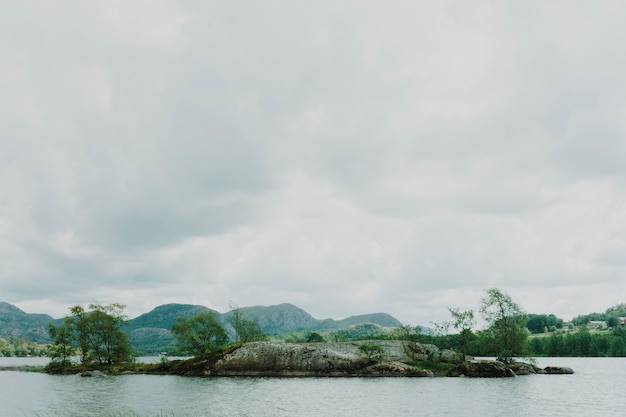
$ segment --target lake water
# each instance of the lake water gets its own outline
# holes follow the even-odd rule
[[[402,416],[430,416],[531,417],[578,416],[600,417],[625,415],[626,397],[623,392],[626,385],[626,358],[540,358],[537,364],[542,367],[552,365],[573,367],[575,375],[533,375],[501,379],[441,378],[203,378],[166,375],[128,375],[99,378],[83,378],[76,376],[55,376],[38,373],[0,371],[0,417],[55,416],[99,416],[117,414],[148,416],[250,416],[269,417],[292,416],[306,417],[333,416],[363,417]],[[34,363],[41,359],[0,358],[0,365]]]

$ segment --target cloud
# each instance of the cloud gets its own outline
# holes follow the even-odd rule
[[[236,5],[197,1],[105,2],[83,4],[23,2],[8,4],[0,18],[0,89],[0,147],[0,289],[6,300],[38,313],[44,306],[59,316],[76,303],[120,301],[135,315],[167,302],[188,302],[226,311],[230,299],[242,305],[293,302],[322,319],[384,310],[406,322],[426,324],[447,319],[447,307],[476,308],[484,288],[501,287],[528,310],[572,316],[623,302],[624,267],[620,260],[624,236],[624,98],[621,5],[616,3],[520,4],[512,2],[398,2],[388,6],[375,2],[244,2]],[[569,302],[554,298],[566,293]]]

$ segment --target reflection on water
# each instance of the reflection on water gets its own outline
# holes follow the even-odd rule
[[[570,366],[576,371],[575,375],[539,375],[505,379],[425,378],[198,378],[167,375],[130,375],[87,378],[8,371],[0,373],[0,415],[9,417],[38,416],[101,416],[107,413],[131,410],[143,416],[173,413],[182,416],[360,416],[498,416],[605,416],[620,415],[626,405],[626,401],[620,392],[626,378],[626,359],[604,358],[553,358],[540,360],[539,366],[553,365]]]

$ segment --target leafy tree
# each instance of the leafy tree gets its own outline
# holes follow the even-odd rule
[[[131,347],[126,334],[120,328],[127,324],[127,319],[123,312],[125,306],[118,303],[108,305],[90,304],[88,312],[81,306],[77,305],[69,309],[72,315],[66,319],[66,326],[72,329],[73,335],[77,341],[81,351],[81,360],[82,364],[95,363],[102,365],[108,365],[126,363],[132,361]],[[59,342],[63,342],[66,336],[61,337],[58,328],[56,335]]]
[[[525,325],[531,333],[543,333],[552,329],[561,329],[563,326],[563,320],[558,318],[553,314],[548,315],[544,314],[529,314]]]
[[[470,343],[477,337],[473,334],[472,330],[476,323],[473,310],[461,311],[457,308],[448,308],[453,320],[451,324],[454,329],[458,331],[458,344],[457,348],[459,352],[464,358],[469,352]]]
[[[172,328],[172,333],[176,336],[179,346],[182,351],[188,352],[196,356],[200,356],[212,353],[226,345],[228,341],[228,337],[225,331],[213,313],[209,312],[202,312],[190,318],[179,317]]]
[[[234,304],[231,304],[231,308],[234,307],[232,314],[227,320],[233,327],[235,329],[237,341],[242,343],[266,340],[268,338],[263,331],[260,325],[257,321],[244,318],[242,314],[241,309]]]
[[[46,356],[48,353],[48,346],[34,342],[31,342],[12,336],[7,339],[0,338],[0,357],[27,356],[25,355],[36,356]]]
[[[515,356],[523,356],[525,344],[527,337],[527,331],[525,327],[526,319],[524,311],[510,297],[496,288],[486,290],[486,294],[481,301],[481,307],[480,311],[484,319],[489,326],[485,334],[487,342],[498,359],[506,363],[510,363]]]
[[[612,328],[616,327],[620,325],[620,321],[618,317],[616,316],[610,316],[606,321],[607,327]]]
[[[307,336],[306,341],[308,343],[321,343],[325,341],[323,337],[323,336],[316,332],[312,332]]]
[[[605,313],[589,313],[591,314],[577,316],[572,319],[572,323],[577,326],[580,326],[585,325],[590,321],[606,321],[608,317],[609,316]]]
[[[57,327],[51,322],[49,325],[49,333],[54,342],[49,347],[49,353],[51,360],[51,365],[63,369],[71,364],[71,358],[75,353],[76,349],[72,346],[73,340],[72,328],[66,323]]]

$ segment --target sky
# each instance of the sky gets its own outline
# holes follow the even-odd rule
[[[529,313],[555,315],[566,320],[626,302],[626,26],[626,3],[618,1],[298,1],[116,0],[88,1],[3,1],[0,24],[0,299],[29,312],[64,317],[73,305],[124,303],[131,319],[165,303],[200,304],[225,313],[232,306],[295,304],[320,320],[384,311],[406,324],[423,325],[449,320],[448,307],[478,310],[486,289],[499,288]]]

